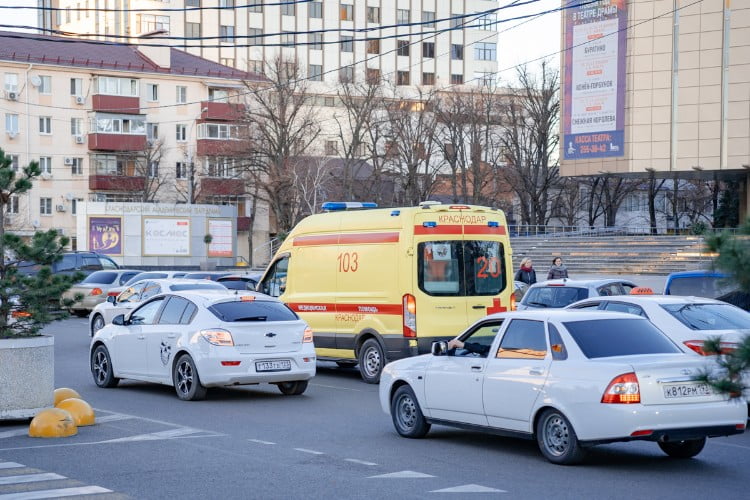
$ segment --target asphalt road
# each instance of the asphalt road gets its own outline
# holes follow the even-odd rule
[[[535,443],[436,426],[424,440],[400,439],[378,405],[377,386],[362,383],[356,370],[322,365],[304,396],[285,397],[272,385],[210,390],[205,402],[179,402],[171,387],[123,381],[117,389],[99,389],[93,383],[88,366],[89,337],[84,319],[72,319],[49,326],[47,331],[55,336],[57,386],[74,388],[97,410],[98,425],[80,428],[78,436],[58,439],[27,438],[23,422],[0,423],[0,494],[60,488],[82,488],[74,491],[101,492],[91,498],[260,498],[264,499],[355,498],[442,498],[501,497],[519,499],[556,498],[650,498],[671,499],[746,498],[750,466],[750,434],[711,440],[696,459],[681,461],[668,458],[653,443],[622,443],[595,447],[583,465],[572,467],[554,466],[541,457]],[[40,481],[17,484],[19,474],[43,474]]]

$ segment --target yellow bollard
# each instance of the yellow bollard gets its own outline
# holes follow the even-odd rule
[[[81,399],[80,394],[76,391],[72,389],[68,388],[59,388],[54,390],[54,406],[57,407],[58,403],[66,399],[73,398],[77,398]]]
[[[52,438],[73,436],[77,434],[78,430],[73,418],[69,412],[65,410],[57,408],[53,408],[40,411],[31,421],[28,435],[31,437]]]
[[[95,414],[91,406],[83,400],[78,398],[69,398],[57,404],[57,408],[65,410],[72,416],[77,426],[87,426],[95,424]]]

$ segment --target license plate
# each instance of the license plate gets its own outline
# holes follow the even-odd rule
[[[665,385],[663,388],[665,398],[676,398],[693,397],[710,396],[714,394],[714,392],[712,388],[706,384],[682,384],[680,385]]]
[[[275,360],[273,361],[260,361],[255,363],[256,368],[256,372],[286,371],[291,370],[291,360]]]

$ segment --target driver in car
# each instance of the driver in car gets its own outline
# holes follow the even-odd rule
[[[458,339],[459,338],[454,338],[448,342],[448,350],[459,348],[460,349],[464,349],[470,352],[485,356],[489,353],[490,345],[485,345],[477,343],[469,342],[464,342]]]

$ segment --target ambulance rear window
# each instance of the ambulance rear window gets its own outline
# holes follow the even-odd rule
[[[472,240],[462,241],[435,241],[420,243],[418,247],[418,272],[419,288],[428,295],[439,296],[490,296],[499,294],[506,287],[506,275],[503,243],[495,241]]]

